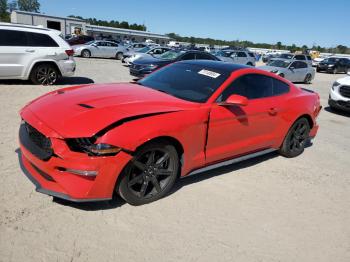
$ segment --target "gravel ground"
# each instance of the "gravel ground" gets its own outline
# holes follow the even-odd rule
[[[36,192],[33,185],[24,175],[19,166],[17,151],[18,147],[17,134],[20,121],[17,111],[29,101],[40,95],[68,84],[73,84],[130,81],[129,70],[116,60],[88,59],[77,59],[77,77],[62,80],[56,87],[40,87],[17,81],[0,81],[0,164],[1,174],[0,199],[0,261],[204,261],[266,261],[271,262],[320,261],[350,261],[350,174],[349,170],[350,156],[350,116],[329,111],[327,105],[328,91],[332,82],[345,75],[318,74],[312,84],[305,87],[320,92],[323,109],[319,118],[320,130],[312,146],[307,148],[303,155],[294,159],[289,159],[273,154],[181,180],[171,194],[164,199],[148,205],[137,207],[130,206],[119,199],[108,202],[87,204],[70,204]]]

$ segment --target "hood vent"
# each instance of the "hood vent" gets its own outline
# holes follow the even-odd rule
[[[79,106],[90,109],[95,108],[93,106],[85,104],[78,104]]]

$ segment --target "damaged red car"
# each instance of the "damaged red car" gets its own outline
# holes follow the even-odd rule
[[[105,200],[111,199],[115,192],[132,205],[141,205],[157,200],[169,192],[178,178],[234,163],[274,151],[286,157],[296,157],[302,153],[308,141],[316,136],[318,125],[316,120],[321,108],[318,94],[295,86],[288,81],[274,74],[250,67],[215,61],[196,60],[179,62],[165,67],[134,83],[84,85],[60,89],[49,93],[31,102],[20,111],[22,121],[19,132],[21,159],[28,177],[36,186],[37,191],[53,196],[77,202]]]

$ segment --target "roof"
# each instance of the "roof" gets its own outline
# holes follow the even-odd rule
[[[16,10],[12,11],[12,12],[20,14],[35,16],[46,17],[50,18],[63,19],[76,21],[83,22],[85,23],[86,21],[81,19],[69,17],[63,17],[48,15],[40,13],[30,12],[18,10]]]
[[[102,26],[87,24],[86,26],[86,30],[94,32],[102,32],[106,33],[106,32],[122,34],[125,35],[125,34],[135,36],[151,37],[158,38],[166,39],[170,39],[169,37],[161,34],[152,33],[144,31],[128,29],[111,27]]]
[[[251,68],[251,67],[243,65],[231,63],[224,62],[220,61],[206,60],[186,60],[178,62],[179,63],[191,64],[196,65],[207,67],[221,71],[223,71],[229,74],[233,72],[234,71],[241,70],[239,69]]]

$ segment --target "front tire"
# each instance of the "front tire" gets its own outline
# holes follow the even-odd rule
[[[132,205],[143,205],[158,200],[167,194],[173,186],[177,178],[180,164],[178,155],[175,147],[169,144],[158,142],[151,142],[140,148],[136,153],[134,157],[127,165],[121,175],[121,179],[117,191],[122,198],[128,203]]]
[[[303,153],[305,146],[309,139],[310,127],[308,120],[305,118],[300,118],[294,123],[288,132],[279,151],[280,154],[288,158],[290,158],[298,156]]]
[[[305,77],[304,82],[306,84],[310,84],[311,83],[312,75],[308,73]]]
[[[90,58],[91,56],[91,52],[88,50],[84,50],[81,52],[81,56],[85,58]]]
[[[123,53],[120,52],[116,54],[116,59],[118,60],[122,60],[123,58]]]
[[[54,65],[50,64],[40,64],[36,66],[35,66],[32,71],[30,75],[30,79],[33,84],[40,85],[53,85],[57,80],[59,76],[59,73],[57,69]]]

